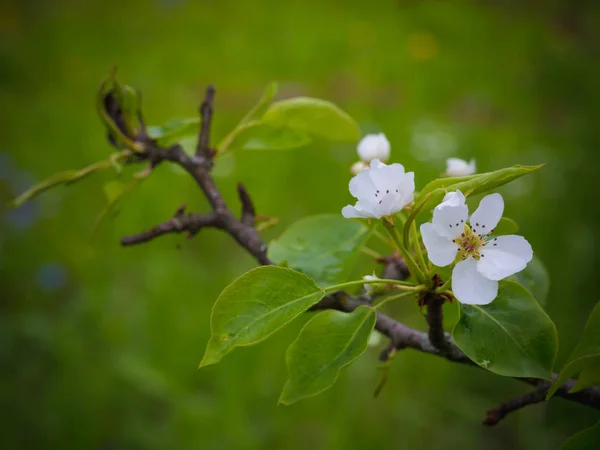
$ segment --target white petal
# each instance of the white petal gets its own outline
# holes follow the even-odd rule
[[[379,159],[385,161],[390,157],[390,144],[383,132],[378,134],[373,134],[367,135],[358,143],[357,150],[358,154],[362,161],[369,162],[374,159]]]
[[[342,210],[343,217],[348,218],[381,218],[370,208],[365,208],[361,201],[358,201],[355,206],[349,205],[345,206]]]
[[[477,271],[477,262],[472,257],[460,262],[454,267],[452,275],[452,290],[456,298],[462,303],[468,304],[483,305],[488,304],[496,298],[498,291],[498,282],[486,278]]]
[[[487,278],[491,280],[500,280],[505,278],[524,269],[533,256],[532,247],[525,238],[515,235],[508,235],[504,236],[500,236],[489,242],[480,252],[482,256],[477,265],[479,272]]]
[[[455,190],[457,191],[447,192],[442,201],[442,204],[438,205],[446,204],[450,206],[455,206],[464,205],[466,201],[464,194],[459,190]]]
[[[468,169],[470,173],[468,175],[474,174],[476,171],[476,166],[475,159],[471,159],[470,163],[469,161]]]
[[[450,239],[458,237],[464,230],[464,226],[468,217],[468,208],[465,203],[465,196],[459,191],[447,193],[443,202],[434,209],[432,222],[438,233]]]
[[[349,183],[349,190],[352,196],[356,198],[366,198],[370,196],[375,192],[375,188],[372,182],[369,173],[368,175],[369,170],[363,170],[351,179]]]
[[[435,265],[439,267],[443,267],[452,263],[456,257],[459,246],[447,238],[438,234],[432,223],[427,222],[421,225],[420,229],[422,236],[423,242],[427,250],[429,260]]]
[[[497,193],[494,194],[488,195],[482,199],[477,210],[472,215],[470,219],[471,226],[476,234],[489,234],[497,225],[502,216],[504,205],[503,197]]]

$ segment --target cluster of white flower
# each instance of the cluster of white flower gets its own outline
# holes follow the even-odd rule
[[[434,266],[443,267],[456,263],[452,272],[452,292],[461,303],[487,305],[496,298],[498,291],[498,281],[523,270],[533,257],[531,245],[521,236],[509,235],[493,237],[494,229],[502,217],[504,202],[502,196],[497,193],[484,197],[475,212],[469,217],[464,194],[458,190],[446,194],[441,204],[434,208],[432,222],[423,223],[420,228],[422,239],[430,261]],[[393,215],[414,201],[414,172],[405,172],[403,165],[396,163],[387,165],[380,160],[389,158],[390,145],[383,134],[366,136],[359,144],[358,151],[363,163],[370,160],[370,165],[358,171],[349,184],[350,193],[357,199],[355,206],[347,205],[341,210],[345,218],[380,218]],[[452,157],[447,163],[446,176],[465,176],[476,172],[474,159],[469,163]]]

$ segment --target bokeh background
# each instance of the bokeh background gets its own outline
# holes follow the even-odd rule
[[[0,190],[4,201],[58,170],[81,167],[105,157],[111,151],[94,108],[95,89],[114,63],[124,81],[142,90],[146,120],[154,125],[176,117],[194,116],[207,82],[218,87],[213,137],[221,138],[250,107],[270,80],[280,81],[280,98],[306,94],[334,101],[356,118],[364,132],[384,131],[392,142],[392,158],[416,172],[418,188],[444,171],[445,157],[476,158],[479,171],[488,171],[514,164],[548,163],[544,169],[504,188],[507,216],[514,218],[552,274],[552,288],[545,308],[557,324],[560,340],[558,369],[577,341],[588,314],[597,300],[598,226],[598,147],[600,143],[600,9],[595,1],[384,1],[89,0],[69,1],[4,0],[0,2]],[[2,210],[0,218],[0,448],[9,449],[412,449],[554,449],[568,436],[598,420],[598,413],[559,399],[513,414],[493,429],[480,426],[485,410],[527,390],[525,384],[409,351],[395,357],[388,384],[378,399],[372,397],[379,378],[377,348],[369,349],[327,392],[287,408],[276,403],[286,377],[284,354],[306,317],[257,347],[238,349],[215,366],[197,370],[208,336],[211,304],[228,283],[255,263],[225,235],[209,229],[192,240],[172,235],[135,248],[120,248],[119,238],[168,219],[182,202],[198,213],[208,207],[191,180],[165,165],[123,201],[117,215],[105,223],[90,244],[91,225],[106,203],[102,185],[116,178],[111,170],[73,186],[53,191],[16,210]],[[235,182],[244,181],[262,213],[281,218],[280,225],[263,233],[267,242],[305,214],[334,213],[351,200],[347,190],[350,166],[356,159],[355,146],[320,143],[289,152],[239,154],[217,166],[215,176],[230,206],[236,209]],[[410,325],[423,328],[424,321],[416,305],[406,304],[390,311]],[[366,256],[356,274],[372,268]]]

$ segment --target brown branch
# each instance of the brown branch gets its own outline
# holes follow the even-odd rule
[[[428,337],[431,343],[438,349],[443,352],[448,351],[449,349],[449,344],[446,338],[446,334],[443,327],[443,305],[445,301],[445,298],[439,295],[435,294],[426,299],[426,305],[427,311],[426,320],[429,326]]]
[[[505,416],[526,406],[543,402],[548,391],[548,386],[544,385],[532,391],[519,397],[512,398],[498,407],[490,409],[486,412],[486,417],[483,422],[484,425],[493,426],[499,423]]]
[[[242,183],[238,183],[238,193],[242,207],[241,222],[251,227],[254,223],[255,215],[255,209],[251,198],[245,187]]]
[[[199,109],[201,119],[201,123],[195,156],[202,157],[207,160],[212,160],[214,153],[210,146],[210,133],[212,121],[214,96],[216,91],[213,85],[209,85],[206,90],[205,98]]]
[[[388,356],[393,350],[410,349],[444,358],[449,361],[475,367],[479,367],[464,354],[455,344],[450,334],[446,333],[445,338],[448,344],[447,350],[442,352],[432,344],[427,333],[410,328],[386,315],[377,312],[376,330],[389,337],[395,348],[387,348]],[[590,387],[575,393],[569,392],[577,381],[570,379],[553,395],[600,410],[600,387]],[[357,297],[342,293],[326,297],[311,309],[334,309],[350,313],[360,305],[370,304],[370,302],[361,297]],[[547,392],[552,383],[544,380],[529,378],[513,378],[520,381],[534,386]],[[553,374],[554,381],[559,375]]]
[[[177,144],[168,149],[159,148],[149,139],[144,140],[144,153],[135,162],[147,160],[155,162],[169,161],[182,167],[194,178],[212,207],[213,212],[206,214],[184,214],[183,208],[179,209],[173,218],[144,232],[123,238],[122,245],[131,245],[143,243],[165,234],[187,231],[193,235],[203,228],[208,227],[221,229],[229,234],[262,265],[272,264],[266,255],[267,246],[262,240],[253,226],[254,218],[254,207],[250,197],[243,185],[238,185],[238,192],[242,207],[241,219],[236,218],[226,204],[212,178],[210,172],[212,165],[212,152],[209,141],[214,95],[214,87],[208,86],[205,99],[200,109],[202,117],[202,124],[199,137],[199,152],[195,157],[191,157]],[[472,366],[476,366],[456,345],[449,334],[444,332],[441,323],[441,305],[428,308],[428,320],[430,324],[430,331],[426,333],[410,328],[386,315],[378,312],[375,328],[390,339],[391,343],[380,357],[387,359],[395,350],[412,349],[424,353],[442,357],[449,361]],[[361,305],[370,304],[370,299],[363,296],[350,296],[342,291],[325,297],[311,309],[334,309],[346,312],[350,312]],[[556,396],[600,410],[600,387],[591,387],[576,393],[568,393],[576,381],[570,380],[557,391]],[[404,263],[400,260],[380,261],[385,263],[389,279],[404,276],[406,269]],[[543,390],[547,391],[550,385],[547,381],[532,379],[518,379],[537,387],[537,395],[521,401],[522,406],[533,403],[531,399],[538,399]],[[520,408],[511,408],[507,406],[503,415]],[[517,400],[513,399],[511,405],[518,404]]]
[[[186,231],[189,237],[191,237],[198,233],[201,229],[207,227],[222,228],[219,220],[219,216],[214,212],[200,215],[191,213],[185,214],[184,212],[185,206],[181,206],[176,212],[173,218],[146,231],[136,234],[124,237],[120,240],[123,246],[130,246],[145,243],[163,235],[171,233],[180,233]]]

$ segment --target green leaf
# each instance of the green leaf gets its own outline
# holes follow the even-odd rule
[[[452,332],[456,343],[466,355],[478,365],[499,375],[515,377],[528,377],[550,379],[558,345],[558,339],[554,324],[530,293],[523,286],[511,281],[500,281],[498,297],[489,305],[474,305],[460,304],[460,317]]]
[[[509,279],[517,282],[524,286],[541,305],[545,305],[548,295],[550,287],[550,278],[547,270],[541,259],[534,254],[533,259],[529,262],[524,270],[508,278]],[[493,234],[497,234],[495,230]]]
[[[238,126],[245,124],[252,121],[257,121],[261,119],[272,103],[277,93],[278,89],[278,84],[275,82],[271,82],[265,89],[261,97],[258,102],[244,117],[240,122]]]
[[[217,363],[235,347],[253,345],[261,342],[319,301],[326,294],[310,278],[303,274],[289,269],[275,266],[264,266],[249,271],[230,284],[221,294],[214,305],[211,316],[211,337],[199,367]]]
[[[543,167],[543,165],[531,166],[525,166],[517,165],[512,167],[503,169],[497,171],[464,177],[438,179],[431,182],[422,189],[416,199],[414,204],[418,205],[423,202],[423,211],[431,209],[439,204],[448,191],[460,190],[466,195],[475,195],[487,192],[527,174],[531,173]]]
[[[152,126],[148,128],[148,133],[151,138],[156,140],[159,146],[166,147],[183,139],[192,137],[198,134],[200,121],[200,117],[190,117],[192,118],[187,118],[172,120],[161,126]]]
[[[251,122],[241,128],[228,145],[229,150],[277,150],[298,148],[307,144],[311,141],[310,137],[302,131],[288,128],[263,124],[255,122]]]
[[[576,392],[586,388],[590,386],[600,385],[600,358],[592,358],[590,362],[584,365],[580,372],[576,385],[571,389],[571,392]]]
[[[360,137],[360,129],[355,120],[344,111],[332,103],[320,99],[304,97],[297,97],[292,99],[274,102],[264,115],[261,122],[275,126],[287,127],[306,132],[310,135],[322,136],[332,141],[357,141]]]
[[[596,370],[598,370],[600,357],[600,334],[598,331],[600,328],[600,302],[598,302],[591,313],[586,325],[581,339],[563,367],[558,378],[549,389],[547,397],[549,399],[556,391],[556,390],[570,378],[576,374],[582,372],[583,376],[579,380],[575,387],[572,391],[581,390],[596,382],[600,376]]]
[[[319,313],[306,323],[297,339],[291,344],[286,353],[286,363],[289,377],[283,389],[279,402],[288,405],[307,397],[313,396],[327,389],[333,385],[340,371],[354,361],[366,350],[369,338],[376,321],[376,315],[374,310],[366,306],[360,306],[351,313],[330,310]]]
[[[272,241],[269,246],[268,253],[268,258],[277,263],[285,260],[288,267],[303,272],[312,278],[319,286],[324,287],[341,283],[347,280],[360,252],[360,247],[364,245],[369,236],[369,228],[360,222],[347,220],[340,215],[318,215],[302,219],[292,225],[277,239]]]
[[[518,226],[515,221],[511,219],[506,217],[502,217],[494,229],[494,236],[500,235],[504,235],[515,234],[518,230]]]
[[[558,450],[598,450],[600,447],[600,421],[594,425],[568,438],[561,446]]]

